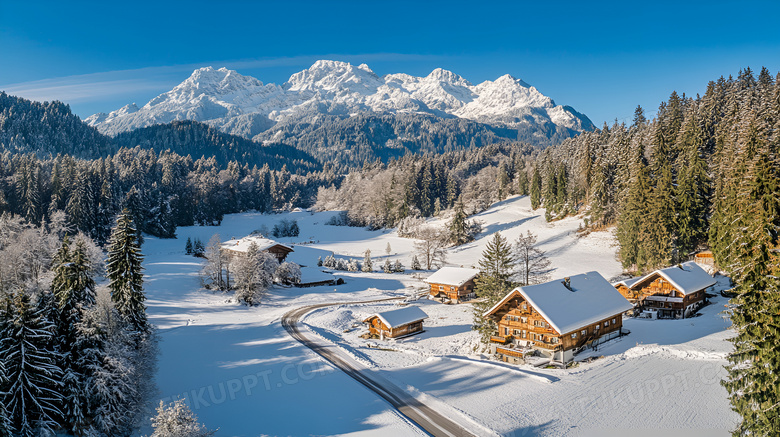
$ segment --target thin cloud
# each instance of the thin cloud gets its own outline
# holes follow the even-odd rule
[[[225,66],[232,69],[251,69],[307,65],[321,59],[340,60],[353,63],[390,62],[420,62],[440,60],[446,58],[441,56],[389,53],[357,54],[356,55],[330,54],[258,59],[247,59],[149,67],[137,69],[119,70],[77,75],[4,85],[0,85],[0,89],[10,94],[33,100],[44,101],[58,100],[76,103],[103,101],[108,97],[127,96],[155,91],[163,92],[180,82],[195,69],[207,66],[221,67]]]

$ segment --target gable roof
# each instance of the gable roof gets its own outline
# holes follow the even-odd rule
[[[514,297],[521,296],[530,303],[537,312],[560,334],[565,334],[632,309],[633,307],[618,291],[597,272],[592,272],[571,276],[570,281],[571,290],[564,285],[564,281],[560,279],[540,284],[516,288],[483,315],[488,316],[494,313]]]
[[[263,251],[275,246],[279,246],[290,251],[294,251],[291,247],[280,243],[270,239],[268,239],[258,235],[250,235],[242,238],[229,240],[221,244],[221,248],[237,252],[247,252],[250,246],[253,242],[258,245],[258,250]]]
[[[324,282],[334,281],[336,280],[335,276],[329,273],[323,272],[321,269],[312,267],[301,267],[301,276],[299,284],[310,284]]]
[[[686,295],[705,289],[716,284],[716,280],[696,263],[692,261],[689,261],[678,265],[657,270],[641,278],[632,284],[629,288],[636,289],[658,277],[662,277],[672,284],[677,290]]]
[[[480,273],[479,270],[469,268],[447,267],[443,267],[423,281],[429,284],[441,284],[457,286],[459,287],[475,277]]]
[[[418,307],[414,306],[408,306],[403,308],[377,313],[364,320],[364,323],[374,317],[378,317],[388,328],[393,328],[427,319],[428,315]]]
[[[635,278],[630,278],[626,279],[616,282],[612,283],[613,286],[616,287],[620,285],[623,285],[628,288],[631,288],[634,284],[642,279],[642,277],[633,277]]]

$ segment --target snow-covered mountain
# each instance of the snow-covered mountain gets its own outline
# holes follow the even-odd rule
[[[567,106],[559,106],[532,86],[509,75],[475,85],[455,73],[438,68],[423,78],[401,73],[378,76],[365,64],[355,66],[345,62],[320,60],[307,69],[294,74],[282,85],[264,84],[257,79],[223,68],[206,67],[195,70],[189,78],[171,90],[154,98],[141,108],[131,104],[110,113],[96,113],[84,121],[109,135],[175,120],[194,120],[208,123],[225,132],[252,138],[276,125],[305,121],[322,114],[347,117],[360,113],[397,114],[428,114],[444,118],[462,118],[504,128],[527,130],[538,125],[540,131],[551,132],[550,125],[575,132],[593,129],[591,120]]]

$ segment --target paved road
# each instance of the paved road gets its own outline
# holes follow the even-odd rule
[[[373,371],[362,369],[355,363],[336,354],[333,346],[324,346],[310,339],[299,330],[297,324],[303,316],[312,311],[319,308],[336,305],[368,303],[404,299],[402,298],[391,298],[368,301],[328,303],[306,306],[287,312],[282,318],[282,324],[291,336],[321,356],[336,367],[387,401],[403,415],[433,436],[474,436],[457,423],[417,400]]]

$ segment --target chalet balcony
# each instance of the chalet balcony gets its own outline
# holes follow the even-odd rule
[[[511,335],[509,336],[491,336],[490,339],[491,342],[501,344],[507,344],[512,341],[512,337]]]
[[[495,353],[519,358],[523,358],[526,353],[530,352],[529,350],[521,349],[514,349],[497,347]]]

